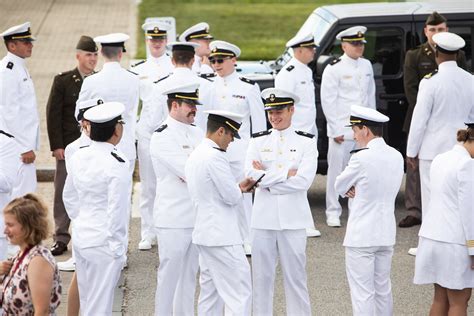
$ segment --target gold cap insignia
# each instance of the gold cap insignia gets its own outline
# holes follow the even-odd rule
[[[358,37],[363,37],[363,34],[360,30],[357,34]]]
[[[216,51],[217,53],[217,48],[216,47],[211,51],[215,53]]]
[[[158,27],[154,27],[154,30],[153,31],[155,34],[159,32],[159,28]]]
[[[198,90],[197,88],[195,93],[198,98],[199,96],[199,88]]]
[[[269,100],[272,102],[275,101],[276,96],[274,95],[276,94],[270,94]]]

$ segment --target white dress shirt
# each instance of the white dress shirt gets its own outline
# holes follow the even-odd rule
[[[148,99],[152,90],[153,83],[169,75],[173,71],[174,67],[170,57],[166,54],[164,54],[157,58],[151,56],[145,61],[131,66],[131,71],[138,74],[140,81],[140,98],[143,102]]]
[[[192,66],[192,71],[197,74],[199,75],[202,74],[210,74],[214,73],[214,71],[210,65],[204,64],[202,62],[202,58],[196,55],[194,57],[194,62]]]
[[[344,196],[351,187],[355,187],[355,197],[349,200],[349,217],[343,245],[349,247],[393,246],[395,243],[396,227],[394,211],[395,207],[395,199],[400,188],[404,172],[404,163],[401,153],[386,144],[382,137],[378,137],[370,141],[365,149],[353,154],[347,167],[336,179],[335,188],[338,194]]]
[[[37,102],[32,79],[26,67],[26,60],[9,52],[0,62],[0,112],[3,119],[5,131],[14,136],[21,153],[39,149],[39,118],[37,106]]]
[[[164,228],[190,228],[194,227],[195,217],[195,210],[191,201],[186,182],[185,169],[185,165],[188,158],[201,141],[204,135],[201,129],[195,126],[183,123],[176,120],[170,116],[167,117],[159,131],[154,132],[151,138],[150,149],[151,158],[156,176],[157,180],[157,192],[154,205],[154,221],[155,227]]]
[[[73,231],[74,246],[82,249],[91,247],[108,246],[114,256],[119,257],[125,255],[127,247],[128,212],[129,204],[129,189],[131,185],[128,162],[110,143],[91,141],[91,145],[78,150],[71,158],[67,165],[68,174],[63,193],[63,200],[69,216],[74,222]]]
[[[417,102],[413,114],[408,137],[407,150],[407,157],[417,157],[424,160],[433,160],[436,155],[448,151],[456,142],[456,134],[457,130],[464,127],[464,122],[474,122],[474,77],[469,73],[457,66],[456,61],[448,61],[440,64],[436,74],[421,80],[417,97]]]
[[[265,174],[256,190],[252,214],[251,227],[255,229],[281,230],[290,229],[303,229],[315,226],[307,196],[307,192],[316,176],[318,152],[315,138],[297,134],[293,126],[284,130],[280,131],[274,129],[270,130],[268,134],[251,139],[247,153],[246,166],[246,175],[256,180]],[[260,161],[266,170],[257,170],[252,167],[252,161]],[[289,169],[297,169],[297,174],[289,178],[287,177]]]
[[[4,134],[0,130],[0,208],[2,210],[10,202],[12,189],[18,180],[18,172],[20,165],[20,150],[15,138]],[[3,236],[3,215],[0,220],[0,237]]]
[[[199,101],[201,104],[197,106],[197,111],[195,119],[195,125],[206,131],[207,116],[203,112],[207,107],[207,97],[210,87],[210,81],[199,77],[188,68],[184,67],[176,67],[169,76],[155,83],[152,88],[152,92],[149,99],[143,102],[142,113],[141,111],[140,120],[137,125],[137,134],[142,137],[146,138],[150,138],[152,134],[162,123],[168,115],[167,96],[162,93],[173,86],[177,86],[181,83],[199,83]]]
[[[200,145],[196,148],[186,162],[185,173],[189,191],[196,213],[196,219],[192,238],[194,244],[205,246],[225,246],[240,245],[243,243],[238,224],[238,216],[237,212],[242,210],[239,206],[242,202],[243,196],[238,184],[232,174],[230,164],[226,153],[221,150],[216,143],[205,137]]]
[[[70,159],[79,149],[90,146],[91,140],[89,136],[88,136],[83,132],[82,131],[80,137],[71,143],[66,146],[64,155],[65,157],[65,161],[66,165],[67,165]]]
[[[95,98],[101,98],[105,102],[121,102],[125,107],[125,112],[121,115],[125,123],[123,135],[121,140],[117,147],[122,152],[123,152],[128,160],[132,160],[136,158],[135,140],[135,129],[139,99],[139,81],[138,76],[120,66],[119,62],[106,62],[103,66],[102,70],[85,78],[76,104],[76,117],[78,111],[77,104],[85,100],[89,100]]]
[[[423,222],[419,232],[419,236],[442,242],[463,245],[470,241],[469,254],[474,256],[474,165],[473,160],[468,152],[462,145],[456,144],[453,149],[437,156],[432,162],[430,175],[431,197],[427,211],[423,216]]]
[[[373,71],[370,61],[363,58],[353,59],[343,54],[338,62],[328,65],[323,72],[321,88],[321,103],[323,111],[327,121],[327,137],[334,138],[343,135],[347,139],[353,139],[353,134],[351,128],[345,126],[349,124],[350,112],[351,106],[355,104],[375,109],[375,85]]]
[[[241,139],[235,139],[229,146],[227,152],[230,161],[243,161],[245,158],[245,153],[252,133],[256,133],[267,129],[263,103],[261,98],[259,86],[255,83],[250,83],[245,81],[239,77],[238,73],[235,70],[233,73],[225,77],[216,76],[210,87],[209,97],[208,101],[210,109],[217,110],[224,110],[239,114],[244,116],[239,132]]]
[[[293,57],[275,77],[275,87],[293,93],[299,97],[300,101],[295,106],[295,112],[292,118],[292,122],[291,124],[294,129],[299,130],[317,135],[316,120],[315,88],[313,78],[313,73],[309,67]]]

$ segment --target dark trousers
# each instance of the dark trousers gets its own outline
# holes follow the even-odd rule
[[[70,219],[65,209],[62,197],[65,182],[67,174],[65,162],[64,160],[56,160],[56,168],[54,180],[54,186],[55,190],[54,195],[54,203],[53,210],[55,225],[55,231],[54,240],[63,242],[66,244],[68,244],[71,238],[69,231]]]
[[[421,220],[421,186],[419,169],[418,165],[414,170],[407,165],[406,174],[405,199],[405,206],[408,211],[409,215],[413,216]]]

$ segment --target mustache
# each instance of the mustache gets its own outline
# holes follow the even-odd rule
[[[192,111],[188,113],[187,117],[190,117],[191,115],[195,116],[196,115],[196,111]]]

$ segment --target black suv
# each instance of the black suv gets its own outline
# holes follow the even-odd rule
[[[376,87],[376,99],[377,109],[390,117],[385,137],[389,144],[404,154],[406,147],[406,136],[402,130],[407,107],[403,84],[403,65],[406,51],[416,47],[426,40],[423,32],[424,24],[428,15],[435,11],[444,15],[448,20],[449,31],[462,36],[466,42],[464,49],[469,69],[472,72],[472,61],[473,51],[472,40],[474,36],[474,7],[471,1],[446,1],[442,3],[407,2],[403,3],[379,3],[336,5],[323,6],[314,10],[298,32],[314,32],[315,40],[319,45],[315,59],[309,66],[313,70],[315,85],[317,113],[317,123],[319,134],[318,144],[320,165],[318,172],[325,173],[327,168],[326,156],[328,144],[326,133],[326,121],[321,107],[320,96],[321,77],[324,69],[330,61],[342,55],[342,51],[338,42],[335,38],[336,34],[349,27],[356,25],[365,25],[368,29],[366,35],[367,43],[365,49],[364,57],[371,61],[374,71]],[[288,50],[275,61],[266,64],[277,73],[291,57],[291,52]],[[265,76],[244,74],[248,77],[257,81],[262,89],[273,86],[273,80]]]

